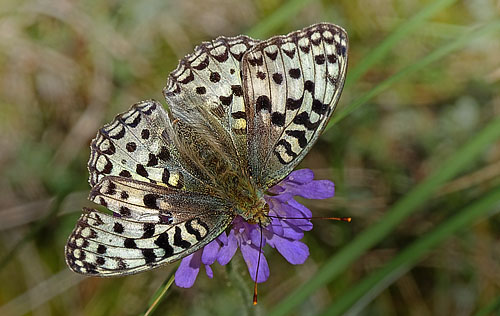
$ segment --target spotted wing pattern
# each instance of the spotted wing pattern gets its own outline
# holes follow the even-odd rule
[[[211,146],[219,149],[224,158],[234,166],[246,166],[247,149],[246,130],[246,115],[241,78],[240,65],[244,54],[258,42],[246,36],[239,36],[231,38],[220,37],[211,42],[206,42],[196,47],[194,53],[187,56],[181,60],[178,67],[170,75],[166,86],[163,92],[168,102],[173,115],[184,124],[182,128],[186,130],[193,127],[197,130],[201,130],[200,135],[216,143]]]
[[[163,91],[169,106],[169,112],[154,100],[140,102],[101,128],[91,144],[91,155],[88,165],[91,189],[90,200],[109,209],[113,214],[85,208],[66,246],[66,260],[71,269],[79,273],[103,276],[122,275],[148,270],[162,264],[178,260],[203,247],[223,232],[235,216],[235,200],[246,198],[240,195],[253,190],[265,190],[286,176],[301,160],[318,137],[333,111],[343,86],[347,62],[347,36],[341,28],[324,22],[299,31],[260,42],[245,36],[230,38],[223,37],[199,45],[192,54],[185,57],[171,74]]]
[[[69,239],[65,249],[68,266],[77,273],[109,276],[129,274],[151,269],[159,265],[175,261],[197,250],[218,236],[232,220],[233,216],[228,211],[229,206],[223,200],[204,194],[167,189],[163,186],[122,177],[109,176],[103,178],[93,189],[90,195],[90,199],[115,211],[114,216],[91,209],[85,209]]]
[[[88,164],[90,186],[95,186],[101,179],[107,176],[117,176],[155,183],[161,183],[170,188],[182,190],[206,190],[206,185],[194,175],[187,172],[183,162],[179,160],[179,154],[174,144],[173,138],[174,132],[169,116],[160,103],[153,100],[148,100],[136,104],[128,111],[119,115],[111,122],[99,130],[96,137],[91,144],[91,154]]]
[[[335,25],[322,23],[282,36],[277,36],[257,44],[244,55],[242,63],[243,87],[247,106],[248,128],[248,146],[249,166],[258,185],[265,189],[270,187],[286,177],[302,159],[316,141],[334,110],[343,86],[347,65],[347,35],[343,29]]]
[[[226,202],[214,195],[209,183],[198,174],[186,167],[191,163],[184,160],[175,144],[178,137],[169,115],[158,102],[151,100],[137,103],[128,111],[119,115],[109,124],[100,129],[91,144],[91,155],[88,165],[90,175],[89,182],[92,187],[90,200],[111,210],[113,215],[91,210],[85,210],[68,241],[66,248],[66,260],[71,269],[79,273],[103,276],[135,273],[153,268],[161,264],[174,261],[195,251],[217,237],[230,223],[234,216]]]

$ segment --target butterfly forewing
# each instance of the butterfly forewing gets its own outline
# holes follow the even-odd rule
[[[104,204],[110,209],[121,213],[112,215],[88,209],[82,215],[68,241],[66,248],[66,260],[71,269],[78,273],[105,276],[129,274],[151,269],[165,263],[172,262],[188,255],[202,247],[215,238],[229,225],[233,218],[227,202],[215,197],[198,193],[167,190],[162,186],[119,177],[105,177],[92,189],[91,200]]]
[[[117,176],[155,183],[162,183],[168,187],[181,190],[206,190],[206,185],[194,174],[187,172],[183,162],[179,160],[178,150],[174,146],[173,137],[175,137],[169,116],[160,103],[153,100],[148,100],[136,104],[128,111],[119,115],[111,122],[99,130],[96,137],[91,144],[91,154],[88,164],[90,185],[95,186],[104,176]]]
[[[248,120],[247,130],[249,165],[258,185],[266,189],[275,184],[287,176],[302,159],[317,139],[332,113],[339,98],[344,82],[347,65],[347,35],[343,29],[332,24],[322,23],[282,36],[278,36],[257,44],[245,54],[242,63],[242,72]]]
[[[174,117],[180,120],[184,130],[195,127],[195,131],[200,137],[204,137],[211,144],[212,150],[217,149],[227,162],[234,166],[246,168],[247,147],[246,134],[246,115],[240,71],[240,64],[244,54],[258,42],[246,36],[239,36],[231,38],[220,37],[212,42],[207,42],[196,47],[194,53],[181,60],[177,69],[170,74],[164,93]]]

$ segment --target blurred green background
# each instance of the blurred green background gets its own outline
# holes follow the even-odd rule
[[[64,262],[63,248],[83,206],[89,206],[86,163],[89,155],[89,143],[99,127],[139,100],[154,98],[164,102],[161,92],[168,74],[179,60],[202,41],[225,35],[247,34],[262,39],[289,32],[325,20],[345,27],[350,37],[348,80],[333,121],[301,165],[314,170],[318,178],[334,180],[337,189],[334,199],[306,202],[316,216],[352,216],[352,224],[315,220],[315,228],[304,237],[312,253],[304,265],[291,266],[274,249],[265,248],[271,271],[270,279],[259,286],[259,306],[251,307],[252,282],[240,256],[228,267],[214,266],[215,277],[211,281],[202,272],[192,289],[170,287],[153,315],[488,315],[500,315],[500,119],[500,4],[499,0],[433,1],[346,0],[342,1],[227,0],[137,1],[1,0],[0,13],[0,315],[136,315],[146,312],[157,290],[176,268],[175,264],[137,275],[110,279],[84,278],[69,271]]]

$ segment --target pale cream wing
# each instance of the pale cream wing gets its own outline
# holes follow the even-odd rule
[[[175,127],[179,132],[179,147],[187,148],[186,155],[191,157],[201,165],[200,172],[212,175],[216,178],[221,174],[221,170],[245,171],[247,166],[246,115],[241,78],[241,61],[244,54],[258,42],[246,36],[239,36],[234,38],[220,37],[213,41],[203,43],[195,48],[194,52],[181,60],[178,67],[170,74],[167,84],[163,92],[174,118],[179,120]],[[202,166],[218,164],[219,169],[208,167]],[[196,139],[196,145],[191,141],[192,137]]]
[[[247,136],[249,163],[251,173],[258,185],[266,189],[277,183],[289,174],[304,157],[318,138],[333,112],[341,94],[346,74],[348,40],[346,32],[338,26],[326,23],[320,23],[284,36],[277,36],[257,44],[244,55],[242,63],[243,89],[245,97],[247,120]]]
[[[162,184],[173,189],[183,190],[208,191],[210,187],[202,177],[189,171],[186,167],[187,163],[182,160],[174,143],[175,134],[168,113],[159,102],[152,100],[146,100],[134,105],[127,111],[117,116],[111,123],[107,124],[99,130],[96,137],[91,143],[91,153],[88,165],[90,186],[94,186],[102,179],[107,176],[118,176],[153,183]]]
[[[231,223],[233,216],[227,203],[220,199],[199,193],[181,192],[158,185],[121,177],[110,176],[102,179],[91,192],[90,199],[107,207],[114,212],[114,215],[108,214],[91,209],[85,209],[68,240],[65,250],[66,260],[69,267],[77,273],[101,276],[112,276],[130,274],[148,270],[184,257],[203,247],[218,236]]]

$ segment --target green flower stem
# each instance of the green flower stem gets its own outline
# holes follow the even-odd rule
[[[148,316],[152,315],[158,306],[160,302],[165,296],[168,290],[173,283],[175,279],[175,272],[178,268],[175,268],[159,288],[152,297],[150,301],[150,306],[147,311],[142,315],[144,316]]]
[[[308,282],[285,298],[273,309],[269,315],[287,315],[298,305],[305,300],[318,289],[331,281],[338,276],[366,251],[375,245],[388,235],[405,219],[412,214],[430,198],[442,184],[451,179],[468,166],[489,146],[500,138],[500,117],[491,122],[471,140],[463,146],[446,161],[426,179],[395,204],[378,223],[372,226],[359,235],[350,243],[329,259],[325,264]]]
[[[334,303],[328,308],[324,314],[330,316],[341,315],[347,312],[351,307],[358,311],[367,304],[377,295],[405,273],[420,260],[441,242],[452,236],[459,230],[472,225],[477,221],[485,219],[488,215],[492,215],[495,212],[490,212],[494,207],[498,212],[500,205],[500,185],[469,206],[464,208],[458,212],[458,214],[447,220],[438,227],[417,240],[413,244],[409,246],[382,268],[367,277],[336,299]]]
[[[252,305],[252,301],[253,293],[249,289],[248,283],[248,279],[243,277],[240,272],[240,270],[245,269],[242,265],[242,261],[238,256],[234,256],[232,260],[228,263],[226,267],[227,275],[231,283],[231,285],[237,288],[239,292],[242,299],[242,303],[247,315],[250,316],[260,315],[259,311],[260,309],[259,305],[255,306]]]

